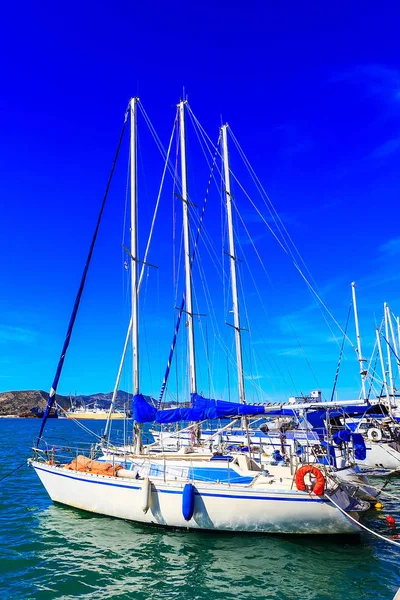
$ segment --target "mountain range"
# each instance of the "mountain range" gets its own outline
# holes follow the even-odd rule
[[[33,417],[37,416],[42,413],[45,408],[47,403],[48,393],[42,390],[24,390],[16,391],[0,392],[0,416]],[[71,407],[71,402],[76,406],[83,406],[92,407],[94,403],[101,408],[109,409],[112,396],[112,392],[106,393],[97,393],[90,395],[80,395],[72,396],[56,395],[56,401],[62,408],[66,409]],[[133,396],[125,391],[119,390],[117,394],[116,405],[121,408],[129,407]]]

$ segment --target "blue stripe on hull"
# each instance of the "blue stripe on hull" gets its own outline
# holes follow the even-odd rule
[[[220,493],[202,492],[200,493],[196,491],[196,495],[201,496],[215,497],[239,499],[261,500],[293,502],[315,502],[313,503],[330,502],[327,499],[306,497],[302,498],[287,498],[262,496],[244,495],[239,495]],[[95,484],[138,490],[142,488],[139,486],[132,486],[108,482],[107,481],[89,480],[49,470],[34,466],[34,470],[42,471],[54,475],[88,483]],[[167,490],[157,489],[157,493],[182,494],[182,491],[178,490]]]

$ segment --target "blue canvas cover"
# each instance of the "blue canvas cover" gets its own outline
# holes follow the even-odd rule
[[[332,418],[344,416],[354,417],[355,416],[363,416],[368,413],[372,413],[375,407],[368,404],[362,405],[352,405],[344,406],[343,409],[334,410],[330,409],[329,412],[329,417]],[[308,422],[315,428],[324,427],[324,421],[327,417],[328,412],[324,409],[317,409],[310,411],[308,411],[306,417]]]
[[[156,408],[146,400],[146,397],[141,394],[138,394],[134,396],[132,404],[133,419],[139,423],[151,422],[155,421],[156,413]]]
[[[243,404],[205,398],[197,394],[192,394],[192,408],[177,408],[161,410],[155,409],[156,401],[141,394],[134,396],[132,408],[133,412],[133,419],[140,423],[152,422],[163,423],[170,423],[182,421],[197,421],[246,415],[254,415],[265,414],[265,406],[260,406]]]
[[[265,407],[263,406],[245,404],[205,398],[196,393],[191,395],[193,407],[198,409],[202,409],[204,414],[204,418],[212,419],[236,416],[245,416],[265,414]]]
[[[361,433],[354,433],[352,434],[354,449],[354,454],[356,459],[359,460],[365,460],[367,451],[365,441]]]

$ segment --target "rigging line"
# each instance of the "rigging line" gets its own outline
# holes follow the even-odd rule
[[[273,288],[276,288],[270,277],[268,272],[254,242],[241,214],[234,200],[232,203],[241,222],[249,238],[262,269]],[[253,282],[262,307],[268,320],[270,320],[268,312],[263,301],[259,290],[245,253],[242,252],[245,263],[248,269]],[[271,358],[286,386],[287,386],[286,378],[284,376],[274,358],[272,353],[270,351]],[[285,365],[287,370],[296,396],[299,395],[291,374],[289,368]],[[263,335],[262,340],[265,346],[268,347]]]
[[[75,301],[67,330],[66,336],[61,353],[53,383],[48,396],[47,403],[36,444],[36,448],[39,445],[47,419],[54,402],[57,388],[64,363],[65,358],[70,342],[71,337],[80,303],[87,276],[99,230],[109,191],[123,139],[127,121],[129,109],[129,106],[124,115],[124,121],[117,148],[112,165],[111,170],[103,198],[94,233],[90,246],[82,276]]]
[[[252,168],[239,144],[232,131],[230,131],[231,137],[239,153],[239,155],[242,159],[249,172],[254,184],[262,199],[264,203],[281,238],[292,258],[294,258],[289,245],[282,231],[279,223],[276,217],[277,216],[282,225],[283,225],[281,220],[277,212],[268,197],[267,197],[271,206],[267,205],[263,196],[263,190],[265,194],[265,192]]]
[[[262,389],[260,384],[255,385],[255,381],[252,368],[253,364],[253,360],[251,358],[252,353],[255,360],[254,354],[252,351],[252,332],[247,308],[246,297],[244,291],[243,279],[242,276],[241,271],[238,267],[237,271],[239,283],[239,287],[241,292],[241,303],[244,308],[245,317],[249,335],[248,344],[249,347],[247,364],[250,366],[250,379],[248,376],[247,378],[252,384],[258,392]],[[237,235],[236,237],[236,241],[241,252],[241,255],[243,255],[243,251],[242,246]]]
[[[212,160],[211,164],[209,160],[204,147],[205,145],[204,137],[194,121],[191,113],[189,112],[190,118],[201,148],[206,162],[208,166],[211,170],[211,174],[208,183],[208,189],[211,185],[211,181],[213,178],[219,192],[219,188],[213,173],[214,167],[222,179],[222,171],[217,167],[216,161],[218,154],[218,148],[220,144],[221,134],[219,135],[216,146],[212,145],[212,147],[215,151],[214,156],[210,150],[209,150]],[[219,258],[209,235],[205,226],[203,226],[203,236],[207,238],[210,242],[210,248],[211,252],[215,255],[217,261],[219,262]],[[203,139],[203,143],[199,135],[200,134]]]
[[[251,204],[281,248],[292,260],[293,264],[311,291],[326,311],[343,335],[344,332],[342,328],[331,312],[323,301],[320,296],[311,284],[296,261],[274,231],[266,219],[236,176],[234,172],[230,170],[231,174]],[[209,141],[212,144],[211,140],[198,120],[193,113],[193,115],[198,127],[202,130]],[[355,352],[356,351],[356,347],[348,337],[346,338]],[[188,107],[189,111],[192,112],[189,106]],[[221,156],[220,152],[218,156]]]
[[[181,321],[181,317],[185,304],[185,293],[183,295],[176,325],[168,359],[167,366],[161,388],[157,406],[157,411],[161,405],[165,388],[167,384],[170,371],[171,362],[173,357]],[[200,216],[195,240],[190,261],[190,266],[192,266],[195,258],[205,214],[211,181],[213,174],[213,170],[216,158],[216,155],[215,155],[206,191]],[[219,144],[219,137],[218,142]]]
[[[375,337],[375,340],[373,348],[367,367],[367,378],[369,378],[371,377],[371,381],[373,380],[373,376],[371,376],[370,375],[371,367],[374,357],[375,353],[377,349],[377,341]],[[376,360],[375,362],[375,367],[376,365]],[[375,372],[375,368],[374,366],[374,370]],[[360,390],[360,394],[361,396],[361,392]]]
[[[305,352],[304,349],[299,340],[296,333],[288,316],[286,314],[286,319],[290,327],[299,347],[314,379],[317,384],[318,389],[322,389],[313,370]]]
[[[19,465],[15,468],[1,477],[0,476],[0,481],[2,481],[8,477],[27,464],[26,460]]]
[[[399,357],[395,351],[390,343],[383,334],[382,332],[381,335],[381,336],[387,344],[390,349],[397,360],[398,361],[400,362],[400,358]]]
[[[241,214],[236,204],[237,203],[233,201],[232,203],[239,218],[244,228],[252,246],[255,253],[266,276],[271,285],[274,285],[272,280],[267,270],[254,242],[249,231]]]
[[[222,271],[222,265],[219,257],[214,251],[210,236],[206,232],[204,228],[203,229],[204,238],[203,236],[204,247],[207,252],[214,267],[217,275],[222,280],[221,269]]]
[[[264,204],[268,207],[266,200],[270,205],[278,220],[282,228],[308,273],[316,288],[318,287],[312,275],[305,262],[296,245],[290,235],[279,214],[271,200],[268,195],[263,185],[247,157],[236,138],[231,128],[230,129],[230,134],[249,171],[253,178],[253,181],[258,182],[259,192],[260,190],[260,195],[264,194],[264,199],[263,197]],[[279,227],[277,223],[278,229]]]
[[[125,193],[124,208],[123,225],[122,230],[122,234],[121,247],[124,243],[125,239],[126,226],[127,214],[128,200],[129,188],[130,166],[130,148],[129,146],[128,155],[128,160],[127,173]],[[122,256],[124,256],[124,252],[125,251],[121,250],[122,254]]]
[[[270,321],[270,318],[259,290],[245,253],[244,252],[240,240],[238,240],[239,246],[241,249],[244,262],[248,270],[261,305],[267,320]],[[275,360],[272,353],[269,349],[268,345],[261,330],[256,325],[256,329],[264,346],[269,354],[272,362],[272,370],[276,369],[280,378],[281,378],[286,386],[288,385],[286,379]],[[267,276],[269,279],[269,275],[266,270],[262,260],[257,251],[249,232],[247,231],[249,237],[254,247],[255,252],[261,264],[261,265]],[[246,230],[246,227],[239,211],[237,213],[243,224]],[[275,389],[275,387],[272,378],[268,376],[268,378]],[[288,393],[288,387],[285,392],[289,396],[294,394]],[[259,360],[263,363],[260,355],[258,354]],[[233,203],[234,207],[237,209],[235,203]],[[255,352],[254,345],[253,346],[253,353]],[[273,285],[272,280],[270,285]],[[298,395],[297,392],[293,395]],[[274,392],[277,392],[276,388]],[[290,392],[290,385],[289,390]]]
[[[224,250],[226,237],[227,227],[227,212],[225,209],[223,198],[223,189],[224,187],[222,178],[221,176],[220,183],[220,188],[219,192],[220,200],[220,217],[221,239],[221,258],[222,272],[223,294],[223,300],[224,314],[227,314],[228,308],[228,274],[225,269],[225,256]]]
[[[242,296],[242,300],[244,308],[247,324],[249,336],[249,349],[250,359],[249,359],[251,379],[252,384],[255,386],[258,393],[261,391],[265,393],[261,385],[257,383],[257,388],[255,385],[255,379],[260,379],[259,374],[256,354],[254,348],[254,344],[252,343],[253,335],[248,312],[246,297],[244,290],[243,276],[240,269],[238,269],[238,278]],[[245,257],[243,250],[242,245],[238,237],[237,238],[237,242],[242,256]],[[253,361],[256,369],[256,378],[254,378],[253,371]],[[245,265],[249,268],[247,260],[245,260]],[[250,270],[250,275],[252,278],[252,274]]]
[[[157,217],[160,200],[165,178],[168,163],[174,135],[175,130],[177,122],[177,113],[176,115],[170,139],[167,152],[166,154],[164,167],[161,180],[156,202],[149,234],[144,256],[144,258],[138,283],[137,293],[139,293],[140,288],[144,274],[145,266],[147,259],[154,230],[156,218]]]
[[[205,349],[207,370],[209,378],[210,381],[211,379],[211,384],[214,390],[213,380],[212,382],[212,380],[209,359],[207,349],[206,339],[205,337],[204,330],[200,316],[199,315],[198,320],[199,326],[203,343],[203,345]],[[198,314],[200,313],[200,308],[198,299],[196,291],[196,287],[193,288],[194,303]],[[204,290],[204,284],[202,280],[203,286],[203,292]]]
[[[219,344],[223,352],[227,357],[233,367],[237,366],[236,365],[236,361],[232,356],[232,350],[230,350],[227,344],[223,339],[217,324],[218,322],[216,317],[215,310],[213,305],[210,291],[208,285],[203,284],[207,279],[201,264],[201,262],[197,261],[197,267],[199,271],[200,278],[202,282],[208,312],[211,319],[211,323],[213,330],[214,334],[214,338]],[[234,344],[234,341],[231,343]]]
[[[209,348],[208,327],[207,320],[206,323],[206,350],[207,366],[208,386],[208,396],[211,397],[211,373],[210,369]]]
[[[334,381],[334,383],[330,400],[331,402],[333,401],[339,374],[343,352],[344,345],[345,341],[345,336],[343,336],[337,367],[335,376]],[[352,307],[352,301],[349,306],[348,313],[345,328],[345,332],[347,332],[348,325],[350,316],[350,312]]]
[[[77,425],[84,431],[90,435],[91,435],[100,440],[103,438],[97,434],[93,431],[87,427],[81,422],[77,419],[73,417],[68,417],[68,419],[72,421]],[[56,402],[57,409],[58,409],[65,413],[67,412],[62,406],[57,403]]]
[[[180,243],[178,264],[176,261],[176,230],[177,226],[176,211],[176,200],[175,193],[178,177],[179,144],[180,144],[179,128],[176,126],[176,135],[175,146],[176,150],[172,192],[172,243],[173,281],[175,288],[175,296],[174,303],[177,303],[178,288],[179,270],[177,271],[177,263],[179,268],[182,248],[183,232],[183,226],[181,229],[181,238]]]
[[[150,356],[148,340],[147,332],[146,319],[143,319],[142,326],[145,342],[147,358],[149,376],[150,384],[150,389],[153,395],[153,377],[150,360]],[[143,302],[142,304],[143,314],[146,314],[146,307],[148,288],[149,272],[147,272],[144,294]]]
[[[280,222],[282,226],[305,268],[314,284],[315,287],[318,291],[318,287],[298,249],[294,243],[280,217],[262,185],[258,177],[247,158],[230,128],[230,134],[236,146],[256,185],[261,196],[263,192]],[[296,261],[296,260],[287,243],[271,210],[265,202],[263,197],[264,202],[272,217],[292,259],[292,261]],[[326,316],[320,308],[323,318],[335,341],[340,348],[339,343],[326,317]]]
[[[143,263],[141,269],[137,285],[137,296],[141,288],[143,278],[146,266],[147,259],[154,231],[156,219],[160,202],[161,195],[164,184],[165,177],[176,126],[177,122],[177,113],[176,113],[168,148],[165,159],[165,162],[154,210],[148,238],[144,255]],[[105,429],[106,433],[111,423],[111,415],[115,407],[115,402],[122,372],[129,341],[133,325],[133,320],[131,315],[121,360],[114,387],[113,393],[106,424]]]
[[[367,401],[369,401],[371,392],[373,387],[374,382],[374,378],[377,364],[378,358],[378,352],[377,354],[376,352],[374,365],[369,388],[367,395]]]
[[[157,147],[158,148],[163,159],[165,160],[167,153],[154,127],[143,106],[140,100],[138,100],[138,105],[141,110],[146,123],[152,135]],[[168,169],[173,179],[174,176],[174,171],[172,163],[168,160]],[[176,113],[178,113],[178,108]]]
[[[220,340],[221,336],[220,332],[213,302],[210,290],[208,283],[209,279],[207,277],[203,268],[201,258],[199,258],[197,262],[197,266],[200,278],[202,285],[208,313],[214,335],[214,343],[216,339],[220,344],[225,354],[229,352],[227,346],[224,347]],[[213,381],[212,383],[214,388]]]

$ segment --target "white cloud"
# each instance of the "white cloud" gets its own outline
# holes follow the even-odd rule
[[[371,64],[357,65],[347,70],[337,74],[333,78],[334,81],[340,81],[347,80],[362,84],[367,92],[371,95],[379,96],[386,101],[400,101],[400,72],[396,69],[380,64]]]
[[[398,238],[393,238],[389,240],[380,246],[380,252],[385,255],[388,256],[392,257],[397,255],[400,254],[400,237],[396,237]]]
[[[0,324],[0,343],[13,342],[28,344],[33,343],[36,339],[36,333],[32,330],[26,328],[10,325]]]

